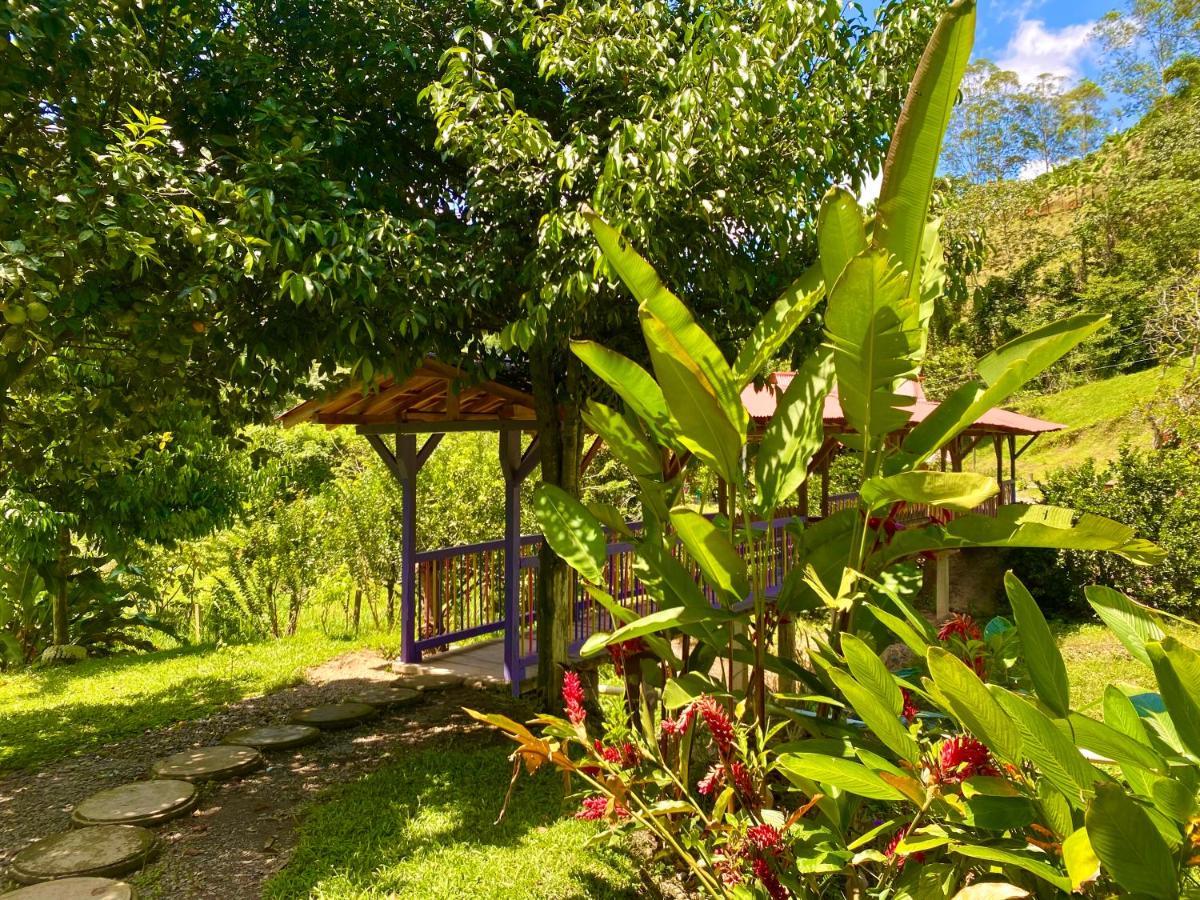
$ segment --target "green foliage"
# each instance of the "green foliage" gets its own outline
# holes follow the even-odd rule
[[[1042,554],[1023,553],[1013,563],[1037,594],[1049,600],[1060,613],[1077,615],[1084,610],[1082,592],[1085,584],[1108,584],[1166,610],[1194,617],[1200,607],[1200,542],[1195,528],[1200,509],[1196,488],[1200,475],[1200,457],[1190,439],[1155,450],[1121,449],[1116,460],[1104,465],[1090,460],[1054,471],[1038,484],[1047,503],[1072,507],[1132,524],[1142,534],[1169,552],[1150,578],[1144,571],[1109,555],[1070,551]]]

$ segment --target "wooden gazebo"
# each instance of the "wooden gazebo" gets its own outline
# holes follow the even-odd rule
[[[533,396],[519,387],[497,380],[473,381],[465,371],[428,358],[405,379],[383,379],[368,387],[356,383],[325,397],[300,404],[278,417],[285,427],[309,422],[329,427],[352,426],[367,439],[402,487],[401,659],[413,665],[460,642],[499,632],[504,636],[502,677],[518,692],[526,672],[537,663],[534,593],[540,535],[520,535],[520,487],[540,461]],[[503,539],[465,546],[416,552],[417,473],[447,432],[488,431],[498,434],[498,455],[505,482],[505,530]],[[1016,502],[1016,460],[1040,434],[1059,430],[1064,426],[993,408],[941,452],[941,466],[961,471],[963,460],[984,441],[993,443],[1001,495],[980,512],[993,512],[997,505]],[[840,439],[848,430],[836,392],[826,399],[824,413],[826,441],[810,467],[821,479],[820,515],[826,516],[856,501],[856,494],[829,495],[829,464],[842,447]],[[633,573],[633,547],[616,540],[608,545],[607,581],[612,594],[644,613],[650,611],[648,598]],[[741,398],[755,425],[753,441],[774,415],[778,396],[786,389],[794,373],[780,372],[770,375],[762,388],[747,387]],[[606,614],[583,596],[575,605],[572,635],[576,647],[596,628],[607,626]],[[937,408],[915,381],[905,389],[913,398],[909,425],[917,424]],[[939,595],[948,568],[938,564]],[[807,493],[801,496],[801,518],[808,509]],[[585,465],[599,445],[595,441],[583,460]],[[779,559],[787,558],[787,547],[779,547]],[[522,450],[524,433],[532,435]]]

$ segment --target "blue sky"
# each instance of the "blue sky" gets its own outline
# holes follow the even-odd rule
[[[1095,76],[1098,60],[1091,30],[1096,21],[1109,10],[1124,5],[1114,0],[979,0],[975,57],[989,59],[1029,80],[1046,71],[1073,80],[1082,76]]]

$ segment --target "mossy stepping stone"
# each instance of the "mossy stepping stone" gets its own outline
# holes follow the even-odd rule
[[[144,827],[128,825],[101,825],[87,827],[51,836],[38,841],[21,851],[13,858],[8,871],[9,876],[20,883],[28,884],[78,876],[119,876],[140,868],[152,855],[155,849],[155,835]]]
[[[313,707],[296,711],[289,717],[293,723],[312,726],[325,730],[339,729],[352,727],[376,715],[378,711],[376,707],[369,704],[358,702],[343,702]]]
[[[136,900],[136,892],[131,884],[102,877],[79,877],[56,880],[33,885],[0,895],[0,900]]]
[[[439,690],[462,686],[465,680],[464,676],[447,673],[421,673],[401,676],[397,681],[398,685],[420,691],[430,691]]]
[[[412,688],[385,683],[365,687],[354,694],[348,700],[381,708],[402,708],[415,705],[421,701],[421,696],[420,692]]]
[[[294,748],[308,744],[319,738],[320,730],[313,726],[298,724],[279,724],[243,729],[232,733],[223,738],[223,743],[251,747],[261,750],[278,750]]]
[[[253,770],[264,764],[264,759],[255,748],[222,744],[183,751],[155,762],[152,766],[152,773],[158,779],[180,779],[193,782],[230,778]]]
[[[188,781],[176,780],[154,780],[128,784],[98,792],[76,806],[72,814],[72,821],[81,826],[114,824],[137,825],[152,825],[161,823],[188,813],[196,806],[198,795],[196,787]]]

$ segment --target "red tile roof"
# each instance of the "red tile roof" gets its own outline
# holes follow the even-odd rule
[[[985,431],[1027,435],[1039,434],[1063,430],[1064,425],[1035,418],[1000,408],[992,408],[976,420],[974,427]],[[795,372],[777,372],[770,375],[765,386],[760,390],[752,384],[742,392],[742,402],[753,420],[763,425],[774,415],[778,395],[786,391],[794,376]],[[910,409],[910,425],[920,423],[938,407],[938,403],[927,400],[919,382],[909,381],[900,392],[915,399]],[[826,428],[833,430],[846,428],[845,418],[836,389],[825,398],[824,421]]]

